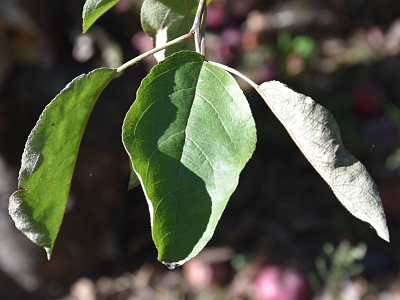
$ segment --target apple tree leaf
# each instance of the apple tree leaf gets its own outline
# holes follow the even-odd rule
[[[83,33],[87,32],[88,29],[94,24],[96,20],[115,5],[120,0],[86,0],[82,12],[82,20],[83,18],[82,29]]]
[[[344,147],[337,122],[329,111],[311,99],[290,89],[280,82],[272,81],[260,85],[258,91],[276,116],[284,126],[294,141],[311,164],[328,184],[341,203],[356,217],[370,224],[382,239],[389,241],[389,234],[381,199],[376,185],[364,166],[349,152]]]
[[[23,154],[18,182],[19,189],[11,195],[9,203],[9,212],[17,228],[36,244],[45,248],[49,259],[52,251],[64,214],[74,168],[81,139],[94,104],[103,90],[117,73],[115,69],[99,68],[86,75],[79,76],[67,85],[45,108],[27,140]]]
[[[222,213],[238,183],[239,175],[255,149],[256,133],[254,121],[247,100],[236,82],[229,73],[204,61],[203,56],[194,52],[182,51],[168,57],[153,68],[149,75],[143,80],[137,94],[137,98],[127,114],[123,126],[123,141],[145,193],[149,207],[153,239],[158,250],[158,259],[171,268],[184,263],[198,253],[211,238]]]

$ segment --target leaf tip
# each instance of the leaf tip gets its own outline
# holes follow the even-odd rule
[[[379,237],[380,237],[387,242],[390,243],[390,237],[387,227],[386,227],[384,228],[383,228],[379,230],[377,230],[377,233]]]
[[[43,246],[43,247],[45,250],[47,255],[47,259],[50,260],[52,253],[52,249],[51,247]]]
[[[375,229],[376,232],[378,236],[387,242],[390,243],[390,238],[389,231],[387,226],[386,219],[383,212],[381,213],[383,214],[381,218],[377,217],[374,219],[370,219],[369,222],[363,221],[365,222],[370,226],[368,227]],[[355,215],[356,217],[361,219],[360,217]]]
[[[176,268],[177,267],[181,266],[182,264],[178,262],[178,263],[171,262],[161,261],[161,263],[165,265],[168,269],[172,270]]]

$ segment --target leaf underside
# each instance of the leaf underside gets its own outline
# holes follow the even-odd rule
[[[101,16],[115,5],[120,0],[86,0],[82,12],[82,19],[83,21],[82,26],[82,30],[84,34],[95,22]]]
[[[265,82],[259,86],[259,92],[273,112],[283,125],[308,160],[327,183],[341,203],[356,217],[370,224],[382,239],[389,241],[389,235],[382,203],[375,183],[363,165],[350,153],[344,148],[338,124],[330,113],[322,106],[316,103],[310,98],[295,92],[278,81]]]
[[[226,72],[204,61],[203,56],[187,51],[174,54],[158,64],[143,81],[137,94],[137,98],[127,114],[123,127],[123,141],[145,193],[149,206],[152,228],[152,236],[159,253],[158,260],[175,265],[180,265],[196,255],[210,239],[225,207],[238,182],[239,174],[254,151],[256,139],[255,124],[247,101],[233,77]]]
[[[35,243],[45,248],[49,258],[62,221],[69,192],[73,172],[81,139],[88,119],[94,105],[102,91],[116,74],[116,69],[101,68],[93,71],[88,74],[77,77],[60,92],[43,111],[36,125],[28,137],[22,158],[21,166],[18,183],[19,189],[10,197],[9,210],[11,216],[15,223],[16,227]]]

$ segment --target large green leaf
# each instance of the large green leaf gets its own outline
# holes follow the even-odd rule
[[[9,212],[15,223],[16,227],[35,243],[45,248],[49,258],[63,218],[73,172],[81,139],[88,119],[94,105],[102,91],[116,74],[116,69],[97,69],[86,75],[82,75],[76,78],[61,91],[44,110],[28,138],[24,149],[18,183],[19,189],[10,197]]]
[[[254,121],[247,101],[233,77],[223,70],[204,61],[203,56],[193,52],[179,52],[160,62],[142,82],[135,101],[127,114],[123,127],[123,141],[146,195],[150,212],[153,239],[159,252],[158,258],[170,267],[182,264],[197,254],[210,239],[225,207],[238,182],[239,175],[255,149],[256,135]]]
[[[279,82],[273,81],[261,84],[258,90],[275,115],[285,127],[292,138],[309,161],[331,188],[338,199],[354,216],[370,224],[382,239],[389,241],[389,235],[382,203],[376,185],[363,165],[350,153],[344,148],[338,125],[333,116],[323,107],[315,102],[310,98],[295,92]]]
[[[155,47],[162,45],[178,37],[188,33],[192,26],[199,2],[199,0],[145,0],[142,6],[141,13],[141,21],[144,31],[152,37]],[[155,55],[158,61],[162,60],[163,58],[181,50],[195,50],[194,40],[192,39],[167,48],[166,50],[160,52]]]
[[[84,33],[94,24],[96,20],[115,5],[120,0],[86,0],[86,1],[83,8],[82,15],[83,22],[82,26],[83,32]]]

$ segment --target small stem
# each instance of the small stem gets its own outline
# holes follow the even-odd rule
[[[202,52],[202,48],[201,43],[202,45],[201,25],[202,17],[204,12],[206,8],[206,0],[200,0],[199,4],[192,27],[190,30],[194,35],[195,39],[195,42],[196,52],[201,54]]]
[[[194,32],[190,31],[190,32],[175,39],[168,42],[167,43],[160,46],[152,49],[136,57],[120,66],[117,70],[118,73],[123,71],[129,67],[139,62],[143,59],[156,53],[167,48],[176,44],[192,38],[194,36]]]
[[[249,78],[240,72],[235,69],[234,69],[222,64],[210,61],[209,62],[209,63],[221,68],[243,79],[244,80],[254,88],[257,92],[261,91],[258,85]]]
[[[201,29],[201,33],[200,50],[200,54],[204,56],[205,56],[205,33],[206,27],[207,9],[207,5],[205,5],[204,10],[202,17]]]
[[[201,17],[202,17],[205,8],[206,2],[206,0],[200,0],[199,4],[195,17],[194,22],[190,31],[195,31],[195,30],[200,28]]]

